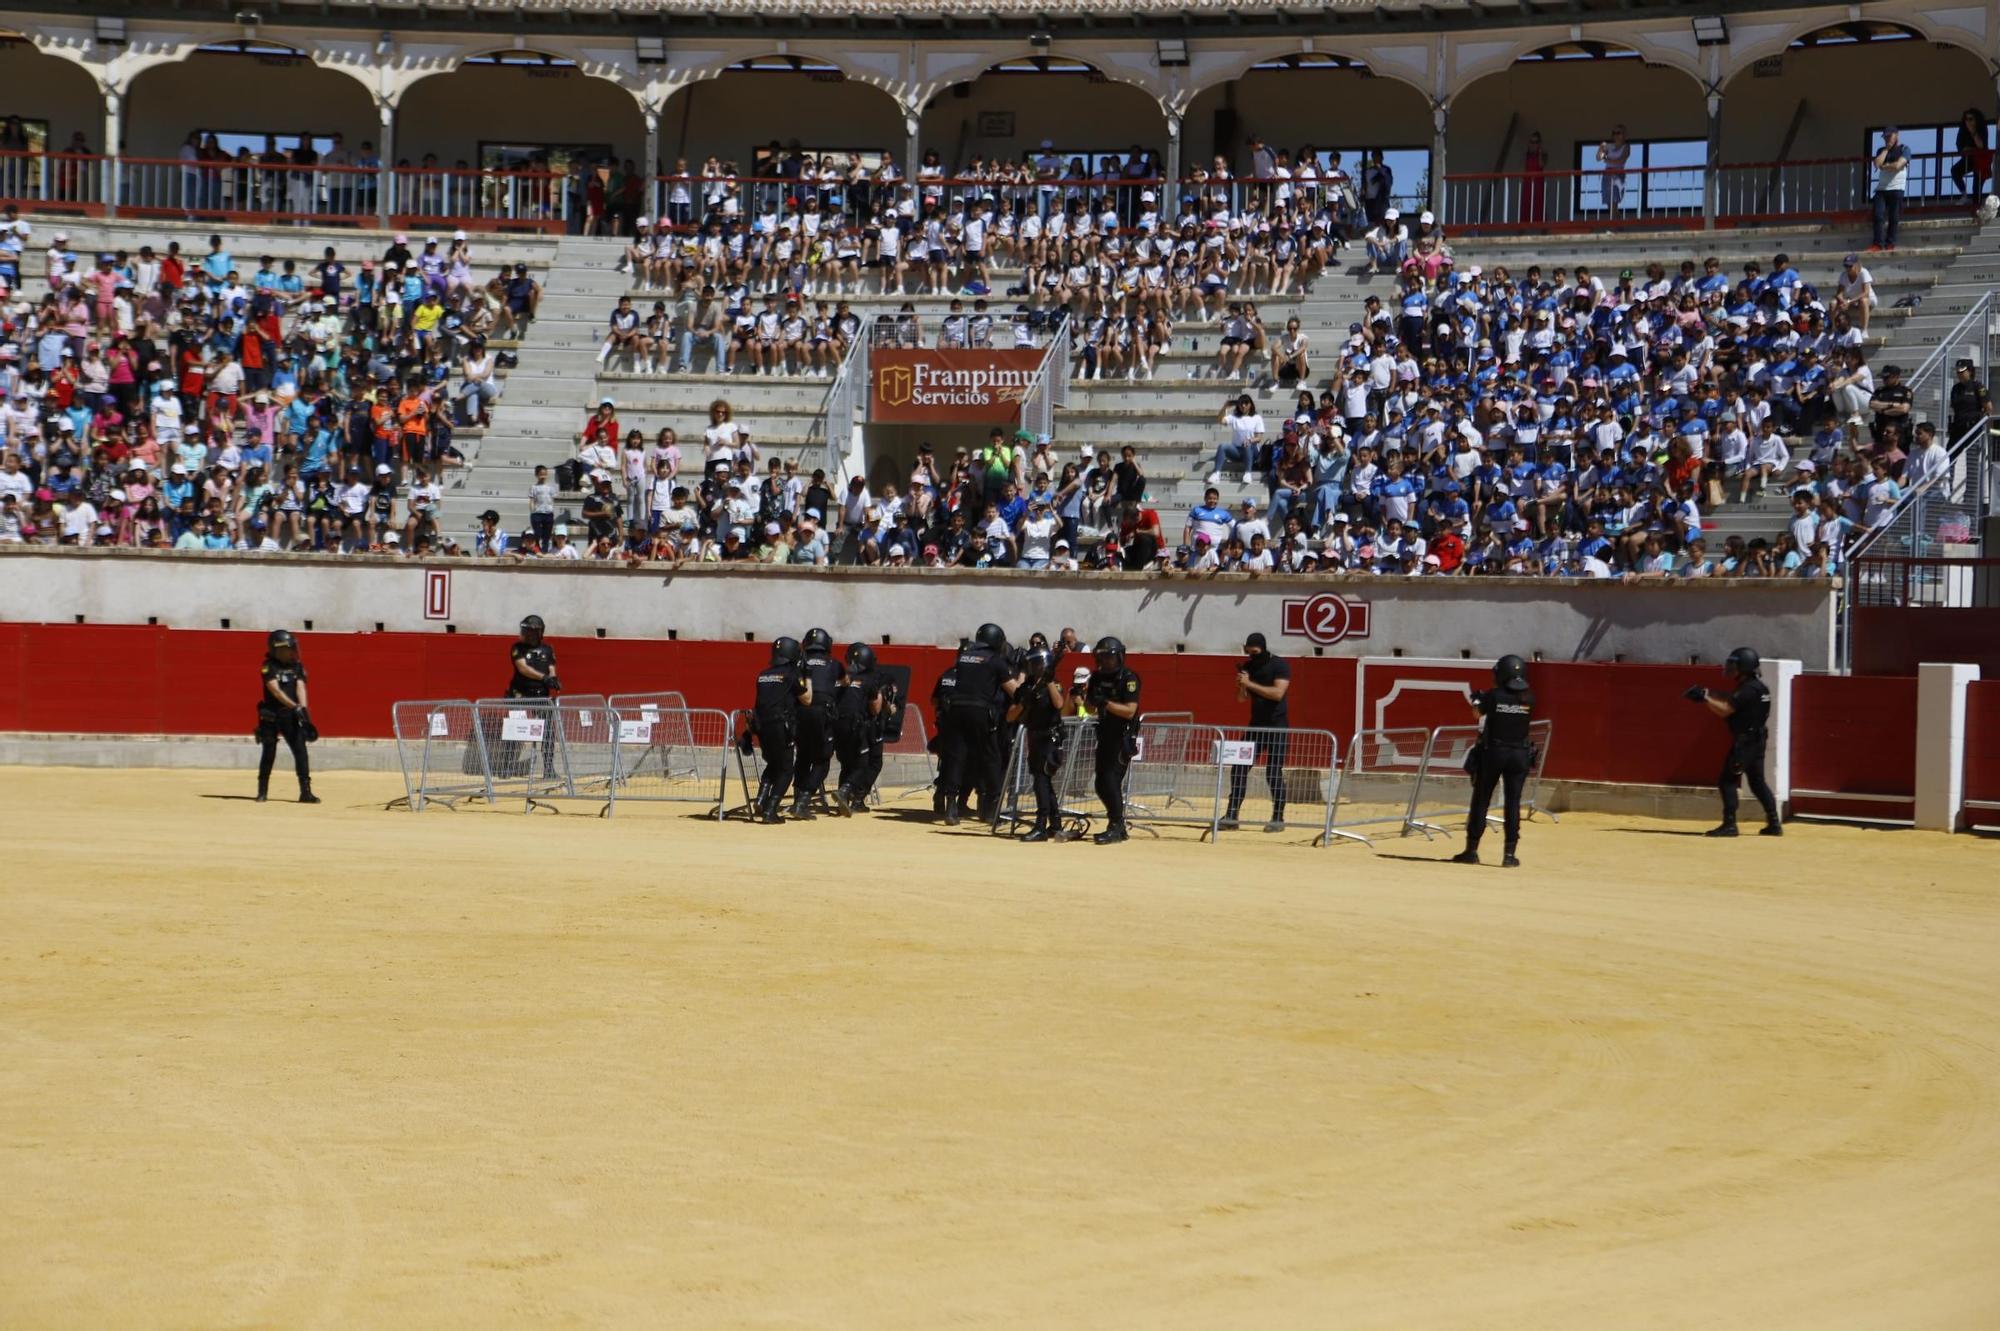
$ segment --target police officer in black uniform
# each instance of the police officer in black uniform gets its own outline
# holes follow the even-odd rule
[[[845,650],[845,674],[838,684],[833,707],[833,738],[840,765],[839,781],[834,796],[834,807],[841,816],[850,816],[858,808],[863,808],[882,768],[885,730],[896,702],[894,683],[876,671],[875,652],[867,643],[855,642]]]
[[[834,709],[837,688],[845,670],[832,656],[833,639],[825,629],[814,627],[804,637],[802,668],[813,685],[813,703],[800,709],[798,719],[797,756],[793,780],[791,816],[805,821],[814,817],[813,800],[824,800],[823,788],[834,753]]]
[[[1095,666],[1085,692],[1098,729],[1095,768],[1095,792],[1106,810],[1107,826],[1092,839],[1097,845],[1113,844],[1130,839],[1125,822],[1123,787],[1129,765],[1135,755],[1140,718],[1141,678],[1126,666],[1124,645],[1117,637],[1100,637],[1093,649]]]
[[[505,696],[509,698],[548,700],[560,695],[561,687],[556,672],[556,661],[552,646],[545,642],[545,621],[538,615],[530,614],[520,622],[520,638],[509,648],[512,673]],[[545,726],[541,746],[543,777],[552,781],[555,777],[556,728],[552,717]],[[516,756],[507,766],[518,769],[523,761]]]
[[[946,718],[956,694],[957,678],[955,655],[954,662],[941,673],[931,692],[932,730],[927,746],[937,761],[937,777],[934,782],[932,808],[934,816],[943,817],[951,803],[944,784],[944,773],[951,768],[951,739],[946,732]],[[962,652],[969,646],[970,640],[961,640],[957,648]]]
[[[1265,635],[1260,632],[1249,634],[1244,643],[1246,657],[1236,672],[1237,700],[1250,702],[1249,737],[1256,745],[1257,756],[1264,760],[1266,781],[1272,798],[1272,815],[1264,830],[1275,833],[1285,828],[1286,779],[1285,766],[1289,745],[1288,694],[1292,678],[1288,663],[1269,652]],[[1225,830],[1237,827],[1249,780],[1250,766],[1232,766],[1230,797],[1221,825]]]
[[[1732,740],[1718,783],[1723,813],[1722,823],[1706,834],[1712,837],[1737,837],[1737,820],[1739,779],[1746,779],[1765,813],[1766,823],[1759,835],[1782,836],[1781,816],[1774,795],[1763,775],[1771,701],[1769,689],[1759,677],[1762,662],[1754,648],[1738,647],[1725,660],[1725,670],[1735,685],[1729,693],[1717,693],[1696,685],[1683,694],[1688,700],[1704,704],[1713,714],[1726,719]]]
[[[782,822],[778,808],[793,778],[796,759],[799,711],[813,704],[813,685],[803,666],[803,653],[797,640],[783,636],[773,642],[770,661],[757,675],[750,728],[741,739],[742,752],[749,754],[753,735],[763,749],[765,764],[752,813],[757,820],[770,825]]]
[[[1978,381],[1976,367],[1971,359],[1959,359],[1955,366],[1955,378],[1949,392],[1948,416],[1949,420],[1949,436],[1945,442],[1948,446],[1954,445],[1982,419],[1991,413],[1991,404],[1985,387]]]
[[[261,671],[262,688],[258,699],[256,736],[261,748],[256,802],[266,802],[278,741],[282,737],[292,755],[299,786],[298,803],[316,804],[321,801],[312,793],[307,743],[319,737],[308,712],[307,672],[300,659],[296,638],[288,630],[270,632]]]
[[[1458,863],[1479,864],[1478,848],[1485,831],[1487,813],[1496,784],[1503,788],[1505,840],[1502,865],[1519,868],[1518,854],[1521,791],[1534,762],[1529,733],[1535,700],[1526,678],[1526,662],[1516,654],[1501,657],[1493,666],[1494,689],[1472,694],[1472,707],[1481,719],[1481,739],[1468,755],[1466,768],[1473,781],[1465,850],[1453,858]]]
[[[1027,769],[1032,780],[1036,806],[1035,826],[1023,840],[1029,843],[1064,839],[1060,808],[1053,780],[1063,761],[1063,716],[1065,701],[1062,686],[1053,669],[1053,655],[1045,646],[1028,650],[1021,659],[1021,683],[1014,694],[1007,718],[1011,725],[1020,725],[1025,735]]]
[[[939,779],[945,802],[943,820],[947,826],[956,826],[965,814],[967,795],[975,790],[981,797],[980,809],[990,811],[995,805],[999,781],[997,732],[1007,701],[1015,690],[1017,678],[1007,666],[1005,633],[997,624],[987,623],[980,627],[971,643],[960,650],[953,664],[954,686],[940,721],[945,765]]]

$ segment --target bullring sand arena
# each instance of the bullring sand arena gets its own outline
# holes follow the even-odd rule
[[[1024,846],[934,826],[913,802],[863,819],[764,829],[669,813],[384,812],[395,778],[328,773],[320,809],[250,803],[247,773],[8,770],[8,888],[0,898],[0,1318],[5,1327],[1382,1328],[1990,1328],[2000,1324],[2000,901],[1990,841],[1795,823],[1783,842],[1697,840],[1698,825],[1576,814],[1528,825],[1522,871],[1443,864],[1457,843],[1398,840],[1319,851],[1244,832],[1211,849],[1184,832],[1113,848]]]

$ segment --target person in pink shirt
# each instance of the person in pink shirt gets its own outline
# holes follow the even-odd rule
[[[269,390],[261,389],[240,402],[239,413],[248,434],[255,442],[267,449],[273,447],[278,411]]]
[[[115,306],[115,295],[120,276],[113,266],[113,258],[108,255],[100,255],[96,270],[86,278],[85,288],[93,298],[98,329],[105,332],[116,331]]]

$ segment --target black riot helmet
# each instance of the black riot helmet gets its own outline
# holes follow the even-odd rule
[[[1523,658],[1517,655],[1509,654],[1499,659],[1493,667],[1493,676],[1496,687],[1512,691],[1524,691],[1528,688],[1527,673],[1527,664]]]
[[[1045,648],[1034,648],[1025,653],[1021,663],[1021,670],[1028,681],[1038,683],[1047,678],[1051,668],[1051,653]]]
[[[1125,656],[1125,647],[1121,640],[1113,636],[1104,636],[1095,643],[1093,651],[1097,669],[1107,671],[1116,671],[1124,668]]]
[[[802,653],[799,641],[789,637],[778,637],[772,644],[771,661],[775,664],[795,664],[801,659]]]
[[[848,646],[845,653],[845,663],[851,673],[863,673],[874,670],[876,664],[876,657],[871,645],[856,641]]]
[[[276,630],[267,635],[267,651],[273,654],[286,650],[296,652],[298,647],[297,638],[288,630]]]
[[[1756,650],[1748,647],[1739,647],[1731,652],[1724,662],[1725,670],[1732,676],[1755,678],[1761,669],[1761,659]]]
[[[539,644],[542,640],[545,630],[544,620],[538,615],[530,614],[521,621],[520,628],[522,639],[531,645]]]
[[[823,628],[815,627],[807,631],[803,641],[804,652],[809,655],[826,655],[831,653],[834,644],[831,635]]]
[[[975,635],[975,642],[996,652],[1003,652],[1006,647],[1006,637],[1003,629],[997,624],[989,622],[981,625]]]

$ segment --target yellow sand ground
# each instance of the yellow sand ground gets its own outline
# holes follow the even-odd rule
[[[1315,852],[1244,831],[1217,850],[1183,840],[1030,848],[888,816],[764,830],[651,811],[617,817],[381,812],[395,778],[328,776],[321,809],[217,799],[247,789],[241,773],[0,771],[7,844],[0,920],[0,1326],[30,1327],[1367,1328],[1995,1328],[2000,1304],[2000,854],[1971,838],[1798,825],[1784,841],[1703,842],[1682,826],[1578,816],[1530,828],[1521,872],[1433,864],[1457,847],[1404,841]]]

